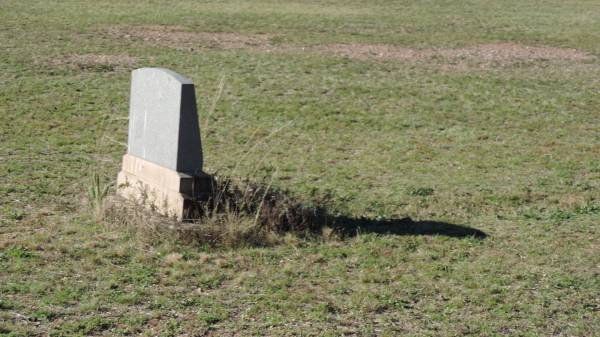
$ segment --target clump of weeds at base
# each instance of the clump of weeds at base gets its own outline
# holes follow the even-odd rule
[[[209,201],[199,208],[200,220],[204,217],[213,218],[233,214],[249,216],[255,226],[279,233],[284,232],[313,232],[319,230],[323,224],[327,222],[327,209],[331,202],[329,195],[318,195],[309,201],[298,198],[286,191],[273,188],[271,182],[255,182],[227,177],[215,177],[214,186]]]
[[[306,238],[321,235],[329,220],[327,209],[331,203],[331,197],[327,194],[316,196],[310,201],[303,200],[285,191],[274,188],[270,182],[253,182],[247,179],[240,179],[218,176],[213,179],[212,189],[208,200],[196,203],[189,215],[182,223],[172,218],[158,215],[149,211],[142,200],[135,202],[124,200],[118,197],[113,197],[104,214],[104,221],[107,226],[114,229],[125,229],[141,239],[150,243],[167,239],[194,245],[221,247],[265,246],[276,244],[288,233]]]

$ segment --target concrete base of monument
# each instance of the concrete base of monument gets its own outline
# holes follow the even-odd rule
[[[211,192],[212,186],[212,177],[205,174],[193,176],[169,169],[132,155],[126,154],[123,158],[122,170],[118,173],[118,194],[127,199],[143,205],[163,215],[176,217],[179,221],[188,219],[197,206],[199,201],[207,200]]]

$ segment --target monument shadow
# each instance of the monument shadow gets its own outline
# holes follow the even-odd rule
[[[354,218],[346,216],[331,217],[330,223],[336,231],[345,236],[355,236],[359,234],[363,234],[372,233],[386,235],[428,235],[433,236],[437,235],[458,238],[471,237],[479,239],[485,239],[488,235],[480,230],[466,226],[437,221],[415,221],[410,218],[386,219]]]

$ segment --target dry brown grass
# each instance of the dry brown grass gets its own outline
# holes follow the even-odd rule
[[[247,34],[231,32],[199,32],[190,30],[180,26],[167,25],[163,26],[155,25],[114,27],[106,31],[110,36],[122,39],[135,39],[183,50],[201,50],[209,48],[222,49],[245,49],[262,52],[318,53],[364,60],[427,61],[434,61],[442,64],[460,61],[468,61],[478,63],[505,65],[520,61],[534,61],[547,60],[576,62],[587,61],[595,59],[594,55],[574,49],[569,49],[545,46],[531,46],[514,43],[504,43],[484,44],[461,48],[428,48],[422,49],[382,44],[369,44],[345,43],[313,45],[306,46],[290,44],[279,44],[272,42],[276,35],[266,34]]]
[[[266,181],[257,183],[245,180],[223,177],[215,179],[212,198],[201,213],[207,216],[219,216],[219,214],[243,214],[251,217],[255,226],[265,228],[275,232],[313,232],[320,229],[326,220],[326,206],[328,202],[327,197],[321,197],[309,203],[292,196],[285,191],[275,189]]]
[[[120,70],[128,70],[133,68],[137,63],[137,58],[128,55],[90,54],[69,54],[47,60],[42,63],[52,67],[64,68],[87,71],[110,72]]]
[[[95,217],[102,219],[110,230],[126,230],[133,236],[148,244],[155,244],[160,241],[173,240],[187,244],[220,247],[268,246],[277,243],[284,239],[284,233],[302,236],[317,234],[328,238],[334,236],[330,230],[321,231],[328,221],[325,209],[326,198],[322,198],[308,204],[284,192],[273,189],[270,184],[256,183],[228,178],[219,178],[214,181],[212,194],[208,201],[198,202],[190,214],[191,219],[183,222],[151,212],[143,200],[131,201],[115,196],[106,199],[101,216],[97,216],[98,208],[92,208]]]
[[[135,26],[116,28],[112,28],[107,31],[108,35],[114,37],[124,39],[136,39],[151,43],[155,43],[168,46],[179,49],[209,48],[230,49],[250,48],[255,49],[268,49],[271,45],[270,39],[275,36],[267,34],[244,34],[228,32],[197,32],[189,30],[183,27],[171,25],[147,25],[143,26]]]
[[[327,52],[346,57],[361,59],[377,58],[381,59],[398,60],[419,60],[436,58],[453,59],[471,59],[475,61],[496,61],[503,62],[514,60],[553,60],[582,61],[594,59],[593,55],[573,49],[567,49],[543,46],[537,47],[523,45],[512,43],[500,43],[496,44],[486,44],[463,48],[452,49],[446,48],[435,48],[421,49],[407,48],[390,45],[350,44],[339,44],[315,46],[309,49],[323,52]]]
[[[165,256],[164,261],[165,265],[170,266],[172,266],[178,263],[183,257],[183,255],[179,253],[172,253]]]

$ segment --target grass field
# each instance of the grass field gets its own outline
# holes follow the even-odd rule
[[[249,1],[29,1],[1,0],[0,5],[0,336],[142,335],[147,336],[462,336],[598,336],[600,329],[600,2],[591,0],[409,1],[405,0]],[[207,171],[243,178],[273,180],[273,185],[309,202],[316,193],[331,195],[330,212],[361,230],[348,238],[300,238],[289,234],[267,247],[214,248],[180,243],[169,238],[148,241],[129,231],[95,220],[85,196],[93,172],[99,173],[105,185],[115,181],[126,146],[130,70],[145,66],[164,66],[191,78],[196,85]],[[437,222],[436,231],[419,229]]]

